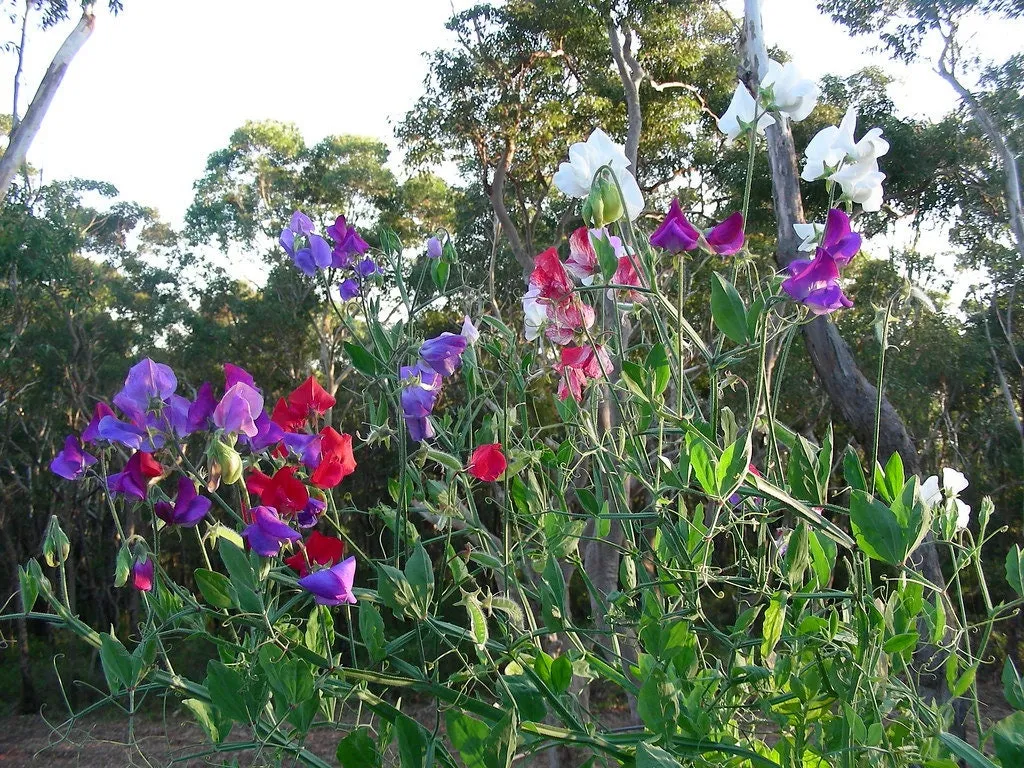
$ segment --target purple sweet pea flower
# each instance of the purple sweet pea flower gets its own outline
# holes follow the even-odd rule
[[[154,506],[155,514],[168,525],[178,525],[184,527],[193,527],[205,516],[211,505],[211,500],[197,494],[195,485],[189,477],[181,476],[178,483],[178,491],[173,505],[166,501],[157,502]]]
[[[68,435],[65,441],[64,447],[51,462],[50,468],[53,473],[67,480],[76,480],[84,474],[86,468],[96,463],[97,459],[83,451],[78,438],[73,435]]]
[[[419,350],[420,357],[427,367],[444,376],[450,376],[461,364],[461,357],[467,346],[466,337],[448,332],[444,332],[439,336],[425,341]]]
[[[272,421],[265,411],[260,412],[254,423],[257,430],[256,435],[250,438],[243,435],[240,439],[248,442],[251,450],[256,453],[261,452],[272,446],[276,445],[281,441],[285,434],[284,430],[277,424]]]
[[[107,416],[114,417],[114,411],[105,402],[98,402],[95,407],[93,416],[86,428],[82,434],[82,439],[83,443],[93,443],[103,439],[99,432],[99,426],[102,419]]]
[[[362,277],[368,277],[380,271],[375,261],[371,257],[366,257],[357,264],[356,271]]]
[[[417,442],[434,437],[436,433],[428,418],[439,394],[442,380],[441,375],[428,368],[422,362],[414,366],[403,366],[400,370],[400,376],[403,386],[400,398],[403,413],[411,439]]]
[[[330,246],[324,238],[315,234],[309,234],[309,240],[311,257],[315,266],[320,269],[325,269],[332,265],[332,255]]]
[[[436,236],[433,236],[427,240],[427,254],[428,258],[435,259],[441,258],[443,251],[443,247],[440,241]]]
[[[295,240],[295,233],[289,228],[287,227],[282,230],[279,239],[279,243],[284,249],[288,255],[294,259],[295,252],[294,248]]]
[[[300,211],[295,211],[290,219],[289,228],[293,233],[301,235],[309,235],[313,229],[313,223],[309,217]]]
[[[315,526],[326,507],[326,503],[320,499],[310,496],[304,508],[297,513],[296,520],[300,528],[309,528]]]
[[[293,262],[300,271],[307,276],[313,276],[317,270],[317,266],[314,260],[311,249],[307,248],[303,248],[294,253]]]
[[[673,199],[669,210],[662,222],[650,238],[651,245],[674,254],[692,250],[697,248],[701,235],[700,231],[689,222],[683,213],[677,199]]]
[[[851,302],[844,296],[838,284],[839,271],[835,260],[825,248],[818,248],[815,257],[812,261],[796,260],[787,267],[790,277],[782,283],[782,288],[793,300],[804,304],[816,315],[827,314],[840,308],[853,306]]]
[[[266,506],[256,506],[251,512],[253,522],[243,530],[242,536],[253,550],[262,556],[271,557],[278,555],[284,543],[299,540],[302,536],[281,520],[274,508]]]
[[[136,559],[133,563],[130,569],[131,582],[133,587],[139,591],[148,592],[152,590],[154,578],[154,562],[150,559],[144,557],[143,559]]]
[[[327,569],[318,571],[298,579],[299,586],[311,593],[318,604],[328,606],[334,606],[346,603],[353,604],[357,602],[351,591],[353,584],[356,564],[354,557],[350,557]]]
[[[208,427],[217,403],[213,393],[212,383],[204,382],[197,392],[195,401],[190,405],[187,417],[187,430],[191,433]]]
[[[739,251],[744,243],[744,219],[742,213],[737,211],[715,226],[706,234],[705,239],[710,249],[719,255],[730,255]]]
[[[255,384],[253,377],[249,372],[239,366],[229,363],[225,363],[223,367],[225,378],[225,389],[229,389],[236,384],[240,382],[245,384],[255,390],[259,391]]]
[[[336,243],[332,253],[332,266],[339,268],[346,268],[350,266],[354,256],[361,256],[369,249],[369,245],[363,240],[354,227],[348,226],[344,216],[338,216],[334,225],[327,227],[327,234]]]
[[[187,398],[175,394],[170,397],[159,418],[154,420],[161,430],[172,434],[178,437],[185,437],[193,431],[189,428],[188,417],[192,404]]]
[[[310,469],[318,468],[321,458],[321,435],[300,433],[284,433],[282,441],[289,450],[299,457],[304,466]]]
[[[123,388],[113,399],[114,404],[134,420],[140,420],[155,402],[163,403],[176,391],[177,383],[175,375],[169,366],[156,363],[147,357],[130,369]]]
[[[349,301],[359,296],[361,292],[360,284],[355,280],[351,278],[347,278],[339,284],[339,290],[341,297],[344,301]]]
[[[255,421],[263,411],[263,397],[259,392],[246,383],[240,381],[228,389],[214,410],[213,419],[216,426],[228,433],[241,433],[251,438],[257,436],[259,429]]]
[[[147,438],[145,430],[133,424],[123,421],[112,415],[101,418],[97,431],[99,438],[112,442],[115,442],[132,449],[138,450]]]
[[[112,474],[107,478],[108,489],[113,494],[120,494],[133,497],[143,502],[147,497],[149,484],[152,479],[160,477],[163,473],[163,468],[148,452],[136,451],[129,459],[122,472]]]
[[[861,249],[862,239],[859,233],[852,232],[849,219],[845,212],[839,209],[831,209],[828,214],[822,240],[822,247],[830,253],[839,267],[845,267]]]
[[[429,418],[425,416],[423,417],[406,417],[406,423],[411,439],[416,442],[420,442],[431,439],[436,436],[436,432]]]

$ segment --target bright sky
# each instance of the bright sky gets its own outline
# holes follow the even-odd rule
[[[421,53],[451,41],[444,24],[453,9],[450,0],[290,0],[286,3],[255,0],[126,0],[124,13],[112,19],[100,0],[96,31],[73,63],[29,154],[29,161],[50,179],[78,176],[112,182],[126,198],[157,207],[165,219],[179,226],[209,153],[226,145],[231,132],[249,118],[295,121],[310,144],[331,133],[350,133],[392,138],[392,127],[418,97],[427,66]],[[767,39],[789,51],[806,75],[846,74],[872,63],[882,65],[900,79],[891,92],[900,110],[908,114],[939,116],[955,104],[948,87],[924,65],[909,70],[869,51],[872,41],[852,38],[816,10],[814,0],[764,0],[764,23]],[[29,36],[21,105],[22,114],[52,55],[70,28],[70,23],[44,33],[35,28]],[[979,33],[978,43],[993,60],[1013,52],[1021,37],[1001,24],[998,32]],[[0,104],[10,110],[14,55],[0,58]],[[727,7],[740,12],[741,0],[726,0]],[[459,9],[469,2],[453,0]]]

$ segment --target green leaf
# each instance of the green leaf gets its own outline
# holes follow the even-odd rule
[[[348,342],[344,342],[344,346],[354,367],[366,376],[374,377],[378,372],[378,365],[376,360],[373,355],[361,346]]]
[[[210,740],[217,744],[222,743],[229,734],[232,727],[232,722],[229,718],[225,718],[219,711],[208,703],[195,699],[185,699],[182,703],[191,711],[197,722]]]
[[[489,635],[486,617],[475,594],[463,591],[462,604],[466,607],[468,616],[470,633],[477,648],[482,650],[486,645]]]
[[[130,574],[131,566],[134,560],[134,556],[129,545],[125,542],[119,549],[115,564],[114,587],[122,587],[126,584]]]
[[[901,455],[895,451],[890,457],[885,468],[885,474],[886,484],[891,494],[891,498],[895,499],[906,483],[904,468]]]
[[[207,666],[207,677],[205,683],[213,705],[227,717],[238,722],[249,723],[258,717],[267,699],[266,682],[253,679],[249,669],[245,677],[237,668],[229,667],[220,661],[210,660]]]
[[[1024,597],[1024,552],[1019,545],[1015,545],[1008,551],[1005,562],[1005,570],[1008,583],[1018,595]]]
[[[708,496],[717,498],[719,489],[717,483],[717,475],[710,456],[702,440],[689,433],[686,435],[687,453],[690,465],[701,487]]]
[[[424,620],[429,613],[430,604],[434,591],[434,580],[433,567],[428,555],[422,543],[418,542],[406,565],[405,575],[414,597],[413,607],[417,610],[419,617]]]
[[[636,749],[636,768],[681,768],[681,763],[672,756],[671,754],[660,747],[641,742]]]
[[[553,691],[558,694],[564,693],[568,690],[572,680],[573,673],[572,664],[567,655],[563,654],[554,659],[551,667],[550,678],[550,684]]]
[[[1016,712],[997,723],[993,731],[993,738],[996,754],[1004,767],[1015,766],[1024,766],[1024,712]]]
[[[714,322],[720,331],[731,340],[739,345],[748,342],[748,328],[746,312],[743,302],[734,286],[718,274],[714,272],[711,288],[711,309]]]
[[[896,635],[888,639],[883,646],[883,652],[891,654],[899,654],[906,650],[915,646],[919,639],[918,632],[909,632]]]
[[[374,604],[368,600],[360,600],[358,621],[361,639],[366,648],[373,663],[380,663],[385,657],[385,647],[386,643],[384,622],[379,612]]]
[[[908,553],[908,534],[902,527],[894,512],[887,506],[871,497],[862,491],[853,491],[851,495],[850,508],[851,523],[858,545],[871,558],[894,565],[899,565],[904,561]]]
[[[397,735],[398,747],[401,768],[421,768],[424,764],[424,756],[426,748],[426,738],[423,730],[420,725],[409,717],[404,715],[400,715],[394,720],[395,730]]]
[[[750,463],[751,444],[748,436],[738,438],[725,449],[715,471],[715,475],[719,498],[725,499],[732,495],[741,484],[747,474]]]
[[[199,568],[194,573],[197,585],[207,603],[218,608],[230,608],[236,601],[235,592],[229,579],[222,574],[205,569]]]
[[[218,550],[232,582],[237,591],[244,587],[254,591],[257,583],[256,576],[249,559],[244,551],[227,538],[220,538]]]
[[[617,270],[618,262],[614,249],[607,237],[599,237],[591,235],[590,240],[594,247],[605,283],[609,283]]]
[[[361,726],[356,728],[342,739],[337,746],[336,757],[342,768],[375,768],[381,764],[380,755],[372,737],[372,729],[368,726]]]
[[[30,612],[38,598],[40,587],[39,583],[30,571],[23,568],[19,565],[18,572],[20,590],[23,612]]]
[[[653,376],[653,393],[656,397],[662,395],[666,388],[670,379],[670,371],[669,360],[664,344],[658,343],[652,346],[646,358],[646,366]]]
[[[765,611],[762,634],[763,638],[761,646],[762,658],[767,658],[773,651],[781,637],[786,618],[787,600],[787,594],[777,591],[772,597]]]
[[[1024,710],[1024,682],[1018,672],[1012,660],[1008,657],[1004,664],[1002,679],[1004,694],[1008,703],[1016,710]]]
[[[132,657],[121,642],[109,633],[100,633],[101,640],[100,655],[103,671],[110,691],[114,694],[125,688],[133,687],[137,683],[135,668]]]
[[[448,281],[450,270],[450,265],[447,260],[439,259],[432,261],[431,267],[431,274],[432,280],[435,286],[440,293],[444,292]]]
[[[378,237],[381,250],[390,256],[395,257],[399,256],[403,250],[403,246],[397,234],[391,229],[385,226],[380,226],[378,229]]]
[[[790,534],[784,561],[785,570],[789,583],[794,590],[799,589],[803,584],[804,574],[811,562],[809,540],[809,532],[806,523],[800,521],[794,531]]]
[[[956,736],[947,732],[939,733],[939,739],[946,748],[960,759],[965,761],[972,768],[998,768],[993,762],[979,752],[973,747]]]
[[[490,731],[489,726],[483,722],[454,709],[449,709],[446,713],[447,736],[462,758],[466,768],[487,768],[485,760],[486,744]]]
[[[845,482],[854,490],[867,492],[867,481],[858,455],[852,446],[848,446],[843,457],[843,467]]]

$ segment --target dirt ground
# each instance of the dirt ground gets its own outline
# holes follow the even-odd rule
[[[183,710],[169,711],[163,716],[146,715],[135,718],[130,736],[126,719],[116,719],[109,709],[105,714],[83,718],[70,728],[60,729],[60,717],[51,718],[49,723],[38,715],[0,717],[0,768],[13,768],[17,766],[46,766],[50,768],[120,768],[124,766],[269,766],[278,764],[276,754],[252,750],[202,755],[208,749],[204,734],[191,723],[189,713]],[[1010,714],[1012,710],[1007,706],[998,679],[981,680],[981,714],[986,726]],[[336,764],[335,751],[344,731],[316,730],[309,737],[306,747],[332,765]],[[625,713],[605,712],[601,719],[613,727],[623,725]],[[236,725],[228,742],[244,742],[249,735]],[[975,730],[972,723],[968,728],[970,741],[975,741]],[[284,765],[294,765],[292,761],[285,760]]]

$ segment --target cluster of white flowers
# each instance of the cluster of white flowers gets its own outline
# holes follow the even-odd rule
[[[872,128],[859,140],[854,140],[857,118],[856,110],[851,106],[847,111],[839,126],[828,126],[817,133],[805,149],[806,163],[800,177],[807,181],[814,181],[824,177],[840,185],[846,198],[861,205],[865,211],[877,211],[882,205],[882,183],[886,175],[879,171],[877,159],[888,152],[889,144],[882,136],[880,128]]]
[[[956,526],[958,530],[965,529],[969,523],[971,510],[970,506],[958,498],[959,494],[968,487],[968,482],[964,474],[951,468],[943,468],[941,484],[938,477],[934,475],[928,477],[920,486],[920,495],[922,503],[930,508],[951,503],[955,504],[957,511],[957,521]]]
[[[784,65],[774,60],[769,60],[766,73],[760,82],[759,99],[764,102],[760,106],[741,81],[738,83],[728,109],[718,121],[718,127],[726,136],[728,145],[749,129],[756,119],[756,131],[763,133],[764,129],[777,122],[770,112],[776,112],[785,119],[798,122],[806,118],[814,108],[820,95],[820,89],[814,81],[802,77],[794,64],[790,61]]]

